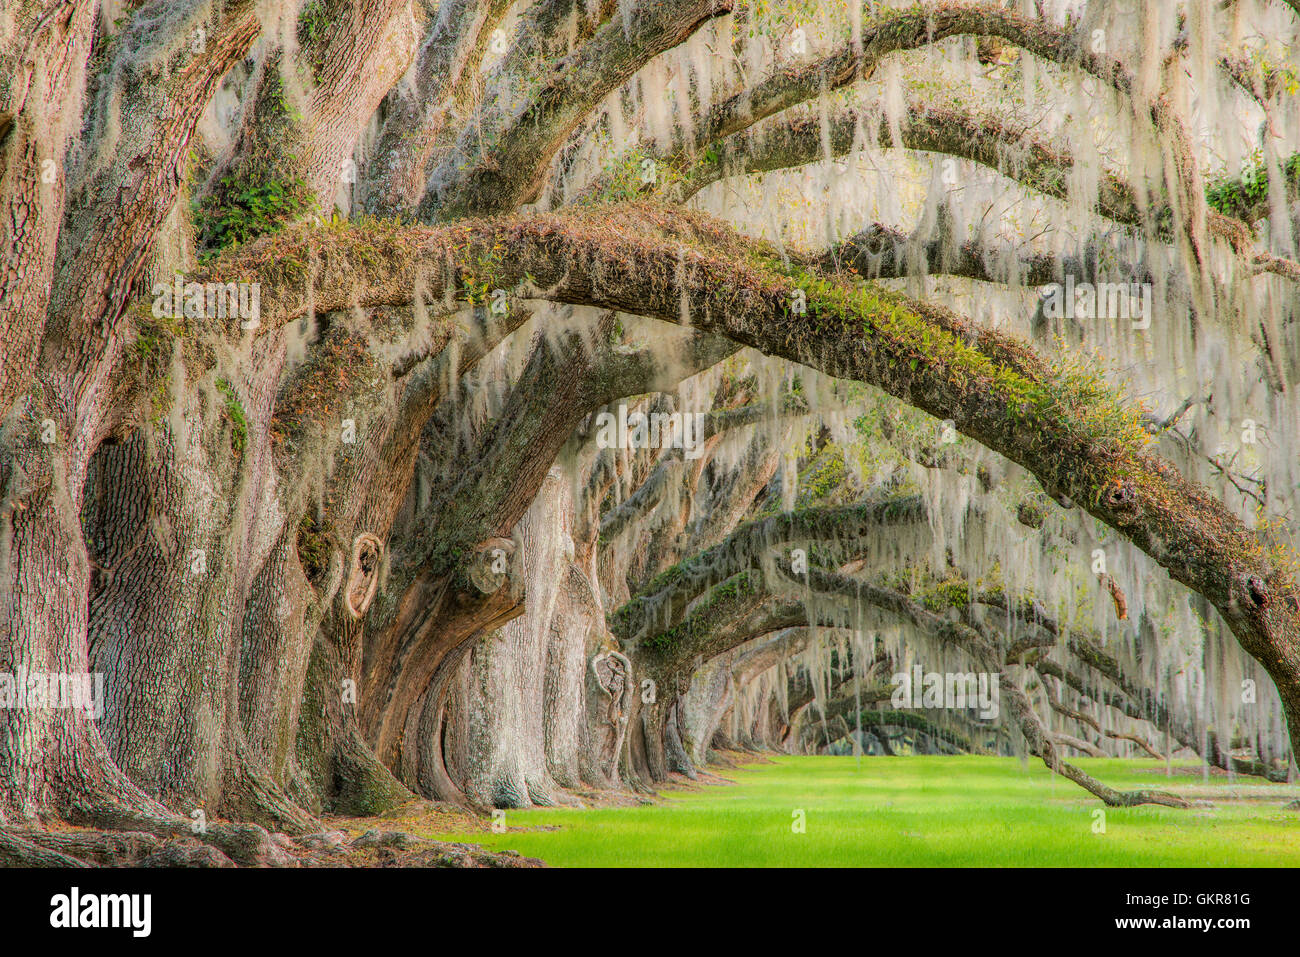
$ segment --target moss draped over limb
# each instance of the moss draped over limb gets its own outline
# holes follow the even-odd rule
[[[728,580],[745,570],[761,568],[771,548],[783,548],[794,543],[814,543],[823,548],[848,542],[855,543],[886,532],[890,528],[925,521],[925,511],[920,496],[910,495],[832,508],[813,508],[756,520],[738,528],[723,543],[691,557],[656,577],[643,591],[616,611],[611,626],[616,634],[629,640],[638,640],[681,621],[685,607],[697,597],[706,586]]]
[[[970,626],[930,612],[907,595],[893,589],[810,568],[807,576],[809,586],[820,593],[846,595],[901,617],[942,643],[961,650],[986,672],[999,675],[1003,702],[1009,703],[1012,720],[1024,736],[1030,752],[1041,758],[1050,769],[1066,777],[1111,806],[1133,806],[1150,803],[1174,807],[1186,807],[1188,803],[1175,795],[1157,791],[1116,791],[1061,758],[1056,745],[1016,681],[1008,675],[997,650],[987,638]]]
[[[232,255],[225,268],[266,273],[263,324],[271,327],[301,316],[306,276],[284,276],[276,264],[314,247],[313,290],[319,305],[406,301],[418,278],[437,295],[456,295],[461,288],[457,259],[503,247],[499,279],[507,289],[528,281],[531,295],[561,302],[594,305],[676,322],[688,314],[693,325],[836,376],[873,384],[1025,467],[1055,500],[1076,504],[1126,536],[1178,580],[1211,601],[1244,648],[1271,674],[1286,709],[1293,742],[1300,745],[1300,601],[1291,554],[1254,534],[1213,495],[1146,450],[1150,436],[1141,425],[1141,415],[1099,381],[1066,364],[1053,364],[1013,337],[977,326],[943,307],[802,268],[784,269],[774,251],[698,213],[641,203],[459,224],[439,230],[386,227],[279,236]],[[796,289],[807,298],[807,313],[793,311]],[[386,261],[382,275],[370,262]]]
[[[892,727],[909,729],[922,732],[933,739],[946,742],[961,752],[969,754],[990,754],[989,750],[976,742],[973,737],[949,725],[936,723],[923,714],[904,710],[864,710],[856,716],[852,708],[853,699],[850,695],[845,698],[842,707],[835,708],[834,719],[844,718],[846,724],[860,725],[864,731],[877,731]],[[829,730],[829,724],[824,731],[820,720],[815,720],[810,723],[808,730],[812,739],[822,744],[831,744],[836,738]],[[863,704],[871,703],[864,695]]]
[[[832,612],[826,621],[811,622],[802,597],[780,597],[782,578],[786,594],[806,592],[849,599],[856,605],[869,606],[900,618],[942,643],[960,650],[988,672],[998,675],[1012,702],[1011,714],[1032,752],[1049,766],[1112,806],[1129,806],[1146,803],[1186,806],[1181,799],[1163,792],[1121,792],[1110,788],[1060,758],[1057,747],[1017,685],[1009,679],[1000,648],[969,624],[936,613],[903,591],[814,567],[796,573],[788,561],[775,559],[772,578],[761,568],[749,568],[704,591],[681,620],[671,624],[660,618],[661,630],[654,630],[654,615],[645,617],[648,633],[633,641],[629,628],[635,617],[616,619],[611,628],[629,641],[628,652],[639,674],[649,675],[660,691],[671,696],[641,709],[642,724],[636,745],[653,778],[663,778],[669,767],[663,749],[670,704],[684,689],[683,684],[698,662],[708,660],[761,635],[800,625],[837,623]]]

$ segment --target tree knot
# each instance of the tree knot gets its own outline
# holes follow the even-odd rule
[[[1106,505],[1112,509],[1129,508],[1137,502],[1137,492],[1136,487],[1131,481],[1121,480],[1116,480],[1106,488],[1102,498]]]
[[[494,537],[476,545],[467,569],[467,578],[476,590],[485,595],[495,594],[505,583],[509,575],[511,564],[515,551],[515,543],[510,539]]]
[[[1248,592],[1253,603],[1258,607],[1262,609],[1267,607],[1270,601],[1270,595],[1268,587],[1264,580],[1258,576],[1250,576],[1246,583]]]
[[[344,603],[349,616],[356,620],[363,616],[375,597],[379,581],[379,568],[384,548],[378,537],[366,531],[356,536],[353,543],[351,563],[347,582],[344,592]]]

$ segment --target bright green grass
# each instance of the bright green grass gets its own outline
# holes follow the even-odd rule
[[[1105,833],[1094,833],[1094,813],[1102,803],[1039,765],[1022,766],[1016,759],[979,757],[785,757],[723,773],[736,783],[675,790],[653,806],[594,809],[550,809],[507,812],[505,834],[464,834],[452,838],[520,852],[562,866],[1300,866],[1300,812],[1281,808],[1300,793],[1296,788],[1259,782],[1182,775],[1166,778],[1158,761],[1087,759],[1076,762],[1114,788],[1168,788],[1186,797],[1215,803],[1183,810],[1151,806],[1128,809],[1105,808]],[[806,833],[792,833],[793,810],[806,813]]]

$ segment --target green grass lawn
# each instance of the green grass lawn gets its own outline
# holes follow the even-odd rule
[[[1180,774],[1166,779],[1161,762],[1082,759],[1076,763],[1116,788],[1160,788],[1214,804],[1183,810],[1152,806],[1104,809],[1104,833],[1097,833],[1099,801],[1035,763],[1025,767],[1012,758],[964,757],[827,757],[786,757],[723,772],[733,783],[671,790],[656,805],[597,809],[548,809],[506,812],[507,833],[457,835],[451,838],[512,850],[561,866],[1300,866],[1300,812],[1281,808],[1300,794],[1300,789],[1249,779]],[[794,811],[804,811],[805,833],[793,832]]]

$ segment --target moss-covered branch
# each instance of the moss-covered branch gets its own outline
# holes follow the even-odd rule
[[[288,277],[277,270],[289,258],[313,259],[312,285],[317,301],[339,309],[366,302],[407,301],[418,287],[437,297],[464,295],[462,261],[498,246],[503,250],[498,281],[507,289],[528,281],[532,295],[679,322],[687,315],[693,325],[836,376],[873,384],[1025,467],[1054,499],[1079,505],[1126,537],[1218,609],[1239,641],[1273,676],[1296,734],[1300,735],[1300,607],[1293,556],[1264,542],[1207,490],[1186,480],[1173,466],[1146,451],[1150,438],[1137,409],[1077,360],[1046,361],[1021,340],[977,326],[945,309],[879,288],[822,276],[810,268],[785,268],[775,252],[700,214],[639,204],[462,224],[440,230],[356,229],[280,236],[222,263],[223,269],[268,275],[263,295],[265,326],[277,325],[302,314],[306,276]],[[384,269],[368,262],[382,256]]]

